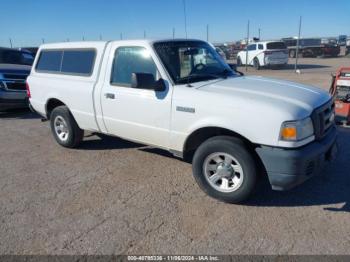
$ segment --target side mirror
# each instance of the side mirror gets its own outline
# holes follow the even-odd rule
[[[142,89],[146,89],[158,91],[164,91],[166,88],[165,84],[163,79],[159,79],[157,82],[152,74],[148,73],[132,73],[131,80],[131,87],[133,88]]]
[[[237,70],[237,65],[235,64],[229,63],[231,64],[228,64],[232,70],[242,76],[244,76],[244,73],[241,72]]]
[[[233,71],[237,71],[237,65],[235,64],[230,63],[228,64]]]

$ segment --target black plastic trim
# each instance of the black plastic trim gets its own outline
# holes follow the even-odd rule
[[[297,149],[275,148],[277,147],[261,146],[256,148],[256,151],[263,163],[267,172],[271,186],[276,190],[287,190],[303,182],[314,175],[318,174],[322,169],[325,163],[332,159],[333,149],[336,151],[336,144],[337,132],[335,127],[332,127],[326,136],[321,140],[312,142],[309,144]]]

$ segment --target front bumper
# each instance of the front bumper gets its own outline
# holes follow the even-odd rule
[[[277,148],[275,147],[263,146],[256,148],[256,151],[265,166],[272,189],[277,190],[286,190],[290,189],[322,171],[325,164],[335,158],[337,151],[337,146],[336,142],[337,132],[335,126],[322,140],[313,142],[300,148],[294,149]]]
[[[26,96],[26,92],[20,91],[21,92],[9,91],[0,90],[0,110],[4,110],[18,108],[23,108],[28,107],[28,100]]]

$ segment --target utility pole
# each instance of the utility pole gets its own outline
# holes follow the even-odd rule
[[[123,40],[123,35],[124,34],[120,33],[120,40]]]
[[[261,39],[261,29],[259,27],[258,32],[259,42]]]
[[[175,29],[174,27],[172,33],[173,39],[175,39]]]
[[[250,21],[248,20],[247,28],[247,32],[246,47],[246,57],[245,70],[248,71],[248,49],[249,37]]]
[[[209,41],[209,26],[207,23],[206,32],[206,37],[208,43]]]
[[[102,40],[102,35],[100,33],[99,39]]]
[[[299,49],[299,44],[301,32],[302,16],[300,16],[299,23],[299,29],[297,43],[296,53],[295,68],[295,72],[297,72],[298,63]]]
[[[82,40],[83,41],[85,41],[85,37],[83,35]]]
[[[183,0],[184,15],[185,30],[186,40],[188,36],[187,33],[187,20],[186,5],[186,0]]]
[[[144,29],[144,39],[146,39],[146,31]]]
[[[13,48],[12,39],[10,38],[9,37],[10,47]]]
[[[44,44],[45,43],[45,39],[44,38],[40,39],[42,40],[42,44]]]

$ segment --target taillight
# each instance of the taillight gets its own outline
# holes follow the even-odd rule
[[[29,85],[27,81],[26,84],[26,92],[27,98],[31,98],[31,95]]]

